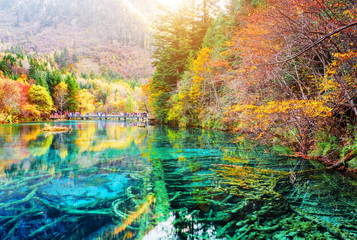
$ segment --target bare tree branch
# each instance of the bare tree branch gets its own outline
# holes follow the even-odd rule
[[[307,51],[311,49],[321,43],[325,40],[338,33],[344,30],[352,27],[357,25],[357,21],[337,29],[330,33],[326,35],[312,44],[310,45],[309,45],[302,50],[291,57],[286,59],[282,61],[277,61],[272,63],[262,64],[257,65],[257,66],[272,65],[278,64],[281,63],[285,63],[301,55]]]

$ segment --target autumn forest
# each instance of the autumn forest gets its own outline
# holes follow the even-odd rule
[[[357,168],[356,122],[357,118],[357,71],[356,2],[352,0],[291,0],[229,0],[222,8],[222,3],[216,0],[188,0],[171,9],[160,5],[156,10],[144,1],[136,1],[128,7],[123,0],[118,2],[108,0],[101,5],[82,5],[75,1],[67,6],[55,16],[56,1],[51,4],[40,3],[32,8],[26,5],[21,12],[21,4],[13,5],[6,1],[1,2],[1,15],[7,13],[11,21],[6,22],[13,30],[1,35],[0,90],[0,122],[8,123],[47,119],[53,111],[91,113],[148,112],[151,118],[160,123],[183,127],[197,127],[232,131],[240,134],[241,138],[249,138],[263,144],[280,146],[281,154],[320,159],[332,168],[345,169]],[[63,32],[55,36],[57,43],[49,40],[39,45],[33,42],[41,38],[49,28]],[[102,13],[113,6],[124,9],[125,14],[116,15],[112,11],[107,15]],[[20,36],[20,27],[33,34],[24,41]],[[89,21],[88,14],[95,13],[95,21]],[[38,22],[31,18],[31,13],[42,21]],[[65,27],[72,24],[71,31]],[[123,26],[123,21],[132,27]],[[133,8],[141,10],[139,15]],[[35,25],[37,29],[30,29]]]
[[[242,138],[248,137],[261,143],[284,146],[280,153],[297,155],[308,158],[317,158],[334,168],[356,168],[356,119],[357,115],[356,94],[357,65],[356,36],[356,1],[324,0],[309,1],[305,0],[247,0],[245,1],[230,1],[224,13],[214,11],[215,1],[205,1],[198,8],[192,1],[174,13],[166,12],[160,16],[155,25],[154,44],[154,64],[156,70],[151,81],[142,88],[148,99],[148,108],[158,121],[183,126],[198,126],[206,128],[227,129],[241,133]]]
[[[356,0],[26,0],[0,0],[0,239],[135,239],[142,240],[197,239],[248,240],[357,239],[357,4]]]

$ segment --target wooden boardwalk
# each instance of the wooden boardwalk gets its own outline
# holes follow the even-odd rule
[[[73,120],[117,120],[122,121],[120,120],[127,121],[147,121],[148,118],[145,116],[131,116],[115,115],[111,115],[107,114],[109,115],[66,115],[68,116],[51,115],[50,118],[52,120],[59,120],[61,119],[66,120],[64,119]]]

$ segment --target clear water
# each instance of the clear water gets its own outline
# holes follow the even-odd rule
[[[43,133],[43,123],[34,123],[0,126],[0,239],[216,239],[355,239],[357,235],[357,183],[345,174],[323,170],[321,165],[306,160],[279,156],[269,149],[244,142],[235,143],[236,136],[221,132],[196,129],[184,130],[153,126],[139,127],[134,123],[123,123],[112,121],[71,121],[55,123],[56,125],[71,126],[74,130],[68,133]]]

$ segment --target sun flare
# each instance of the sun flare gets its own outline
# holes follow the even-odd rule
[[[157,0],[159,3],[171,8],[177,8],[181,3],[182,5],[183,0]]]

